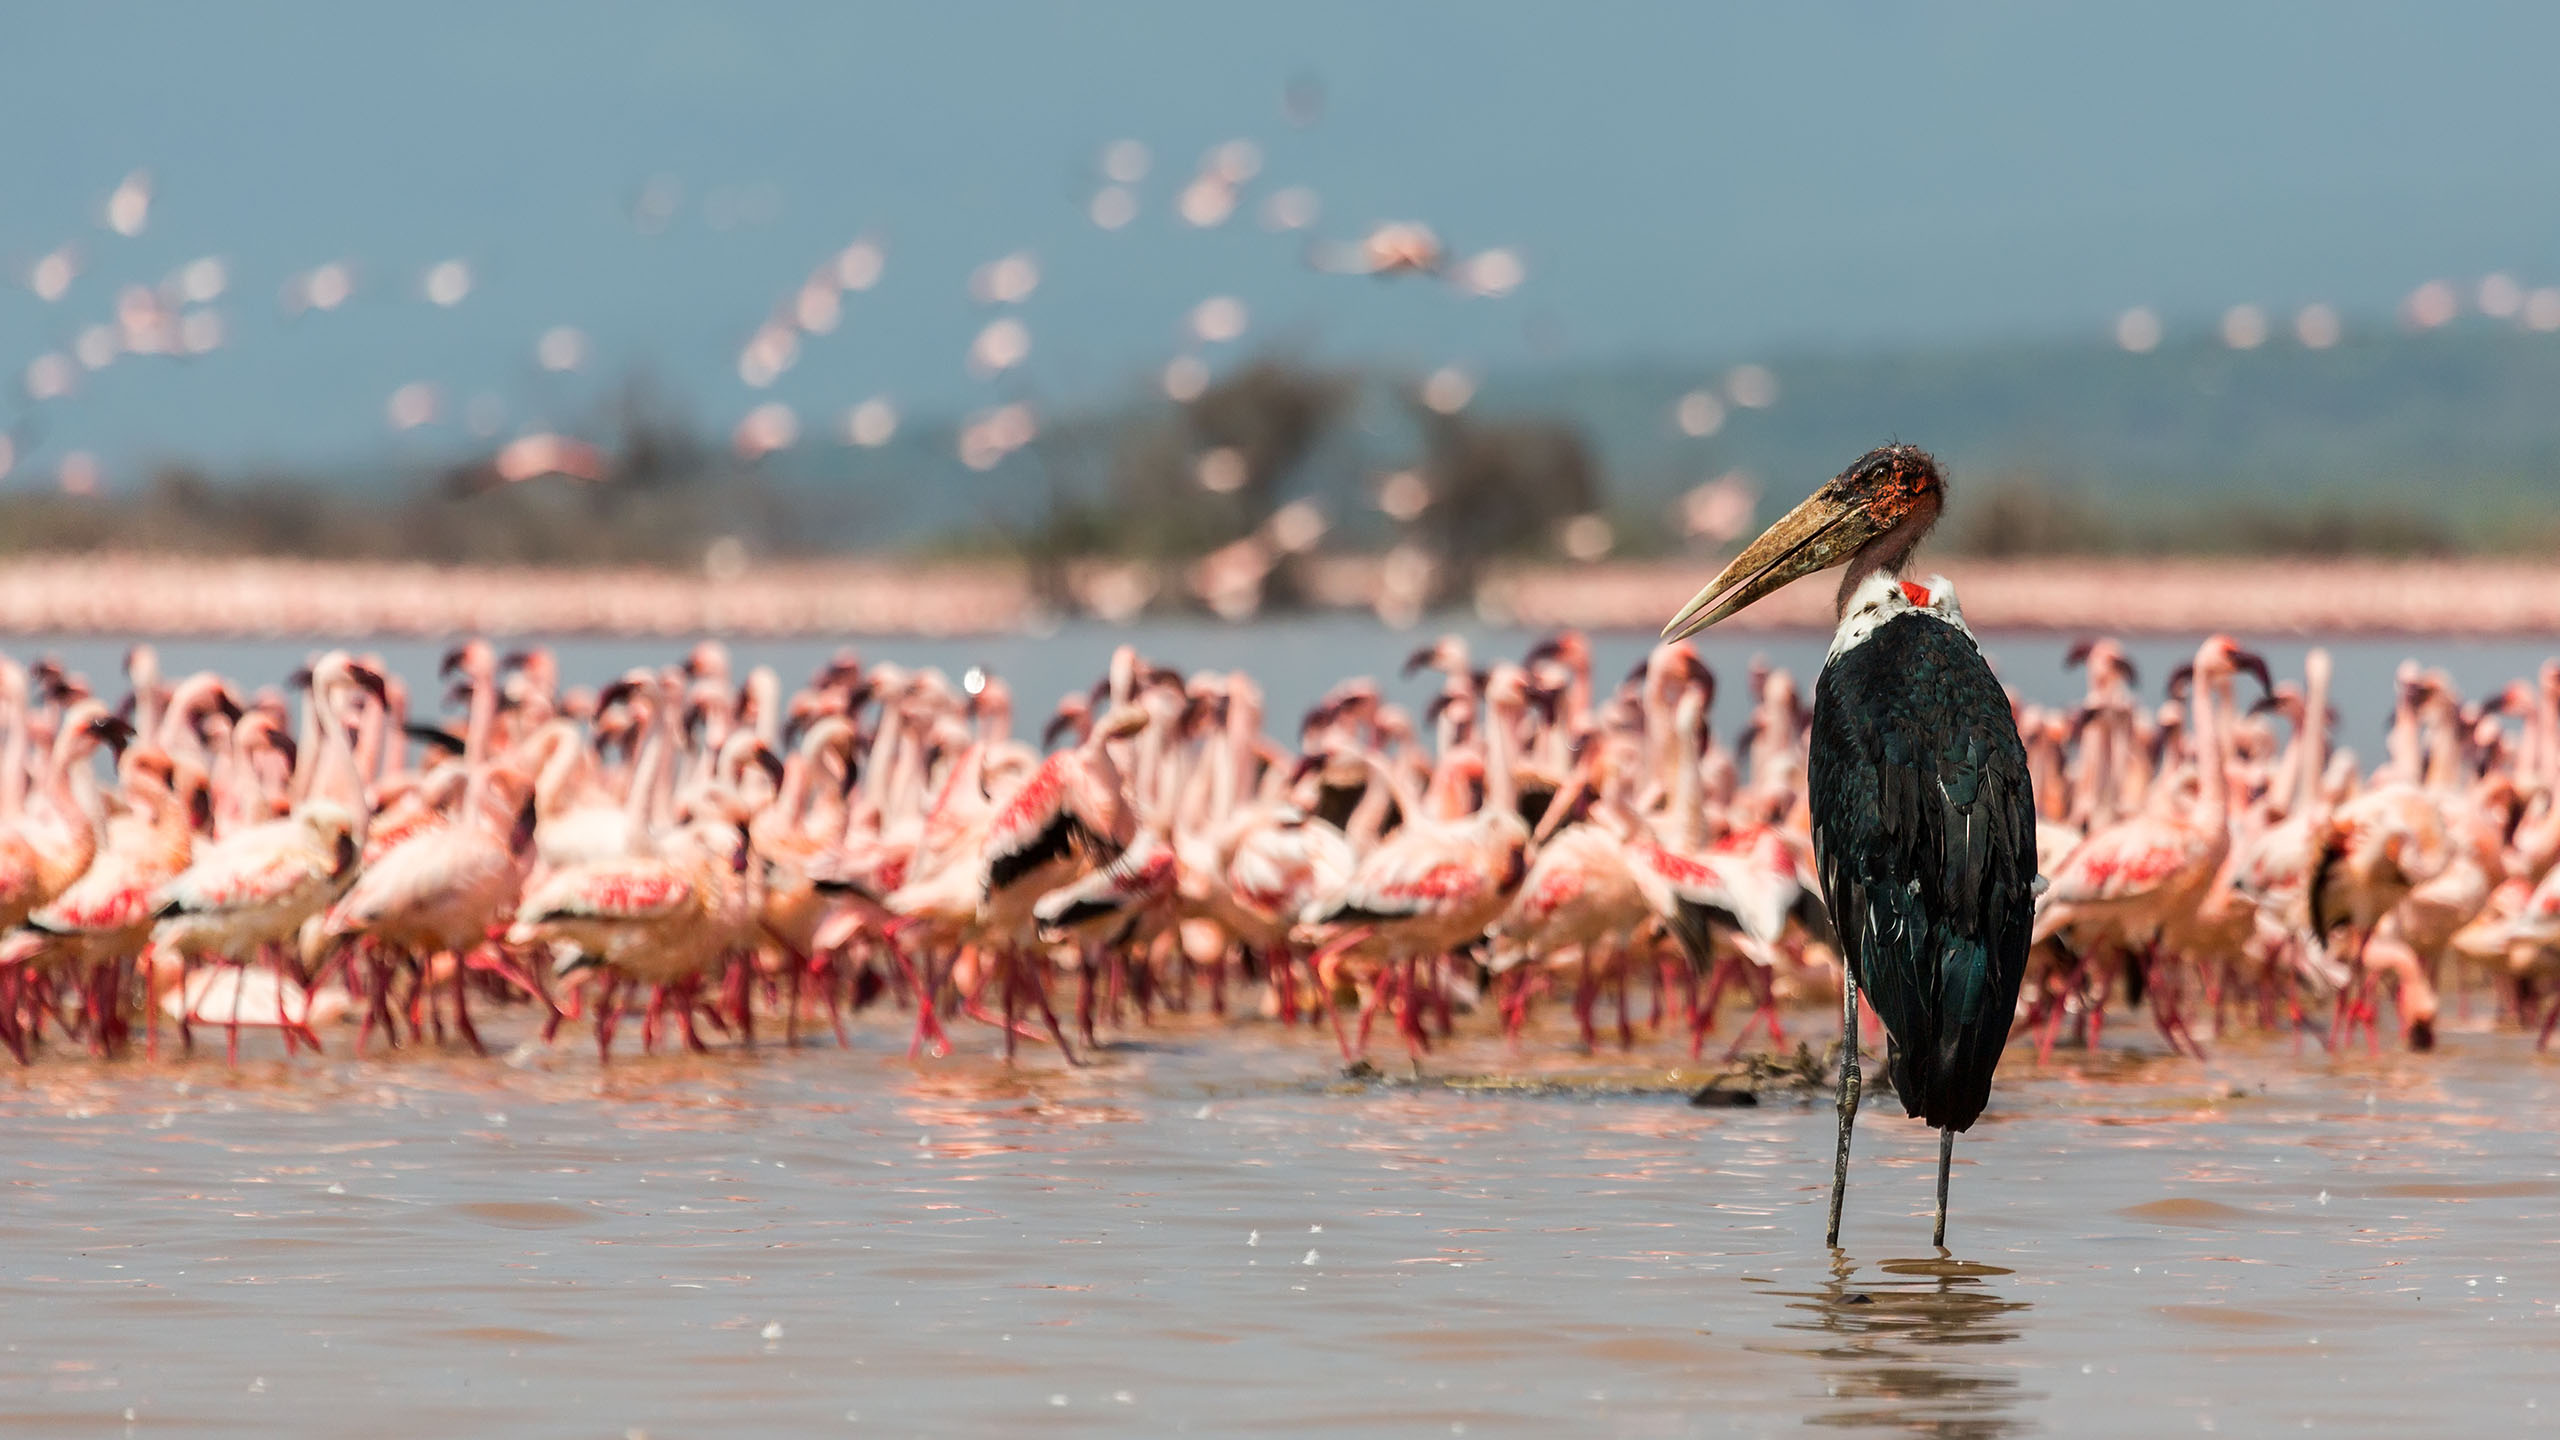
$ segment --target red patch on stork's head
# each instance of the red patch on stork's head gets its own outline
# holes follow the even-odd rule
[[[1835,499],[1869,515],[1879,529],[1890,528],[1924,508],[1933,516],[1944,495],[1944,479],[1934,458],[1916,445],[1887,445],[1869,451],[1826,485]]]
[[[1899,584],[1905,598],[1915,607],[1927,608],[1932,601],[1932,592],[1926,584],[1903,579]]]

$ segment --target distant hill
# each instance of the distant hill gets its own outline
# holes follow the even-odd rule
[[[1728,406],[1723,429],[1698,441],[1676,430],[1673,406],[1703,378],[1695,367],[1631,364],[1581,374],[1509,378],[1485,387],[1480,403],[1568,413],[1585,429],[1622,504],[1658,499],[1729,467],[1753,472],[1774,498],[1792,499],[1870,445],[1894,438],[1927,445],[1952,467],[1959,497],[1987,481],[2024,478],[2068,493],[2129,526],[2174,531],[2204,508],[2403,510],[2440,521],[2457,541],[2475,544],[2520,541],[2507,527],[2522,519],[2547,532],[2560,511],[2560,337],[2472,329],[2376,338],[2315,352],[2281,341],[2245,353],[2196,342],[2140,356],[2102,345],[2013,345],[1939,353],[1794,356],[1771,363],[1778,403],[1762,411]]]
[[[1944,539],[1979,554],[2144,553],[2434,554],[2479,551],[2538,557],[2560,542],[2560,339],[2472,322],[2417,336],[2380,331],[2321,352],[2283,340],[2246,352],[2193,341],[2137,356],[2103,344],[2018,343],[1942,351],[1775,356],[1754,388],[1726,366],[1667,360],[1493,374],[1446,418],[1423,407],[1421,377],[1268,355],[1224,373],[1200,402],[1183,407],[1131,379],[1126,404],[1057,415],[1026,396],[999,457],[985,470],[962,463],[964,428],[985,417],[911,417],[884,446],[852,448],[810,420],[799,444],[749,467],[635,381],[614,408],[572,428],[604,447],[609,481],[584,487],[550,478],[493,490],[485,453],[391,471],[360,465],[306,476],[208,475],[168,466],[142,491],[88,500],[31,490],[3,497],[9,550],[74,551],[115,543],[219,553],[356,554],[499,562],[684,561],[727,534],[762,554],[1019,551],[1053,557],[1100,552],[1179,560],[1247,534],[1276,504],[1312,497],[1332,520],[1331,547],[1377,550],[1403,533],[1377,506],[1383,475],[1420,469],[1433,507],[1411,532],[1441,554],[1469,546],[1476,558],[1557,548],[1572,516],[1597,507],[1622,559],[1675,552],[1694,544],[1676,522],[1678,498],[1709,478],[1740,470],[1758,485],[1763,520],[1870,446],[1893,438],[1928,445],[1950,466],[1956,496]],[[1236,486],[1211,494],[1200,461],[1226,447]],[[1678,422],[1684,395],[1716,394],[1692,406],[1693,437]]]
[[[1720,430],[1692,439],[1674,421],[1681,396],[1702,387],[1719,391],[1726,366],[1639,360],[1583,369],[1498,374],[1484,379],[1467,415],[1561,421],[1584,437],[1623,531],[1664,524],[1664,507],[1693,484],[1732,469],[1751,473],[1773,503],[1791,500],[1868,446],[1893,438],[1929,445],[1952,469],[1959,499],[2029,487],[2073,509],[2080,527],[2111,547],[2215,548],[2232,517],[2383,517],[2377,533],[2437,547],[2511,549],[2549,541],[2560,529],[2560,337],[2491,329],[2484,323],[2416,335],[2384,334],[2313,352],[2284,339],[2244,353],[2197,341],[2138,356],[2103,344],[2009,344],[1940,352],[1787,355],[1767,362],[1779,393],[1764,410],[1724,403]],[[982,475],[958,463],[952,425],[914,425],[881,451],[803,450],[776,477],[820,503],[813,521],[850,544],[903,545],[1036,518],[1052,482],[1088,499],[1106,494],[1116,449],[1135,428],[1170,423],[1176,407],[1152,396],[1114,414],[1051,419],[1040,444]],[[1365,510],[1377,472],[1415,463],[1419,432],[1399,397],[1415,377],[1360,376],[1364,395],[1282,488],[1327,499],[1357,532],[1383,529]]]

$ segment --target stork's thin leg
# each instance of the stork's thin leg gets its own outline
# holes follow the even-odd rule
[[[1955,1131],[1951,1128],[1942,1129],[1937,1184],[1937,1211],[1932,1245],[1944,1249],[1949,1188],[1949,1179]]]
[[[1834,1182],[1825,1244],[1836,1248],[1838,1243],[1854,1120],[1861,1089],[1859,1058],[1859,998],[1854,972],[1843,963],[1843,1035]]]
[[[1085,945],[1078,969],[1077,1016],[1081,1039],[1088,1049],[1097,1048],[1095,1024],[1096,977],[1103,964],[1103,946],[1097,942]]]
[[[1000,958],[1004,1031],[1003,1060],[1009,1068],[1015,1063],[1018,1037],[1018,1016],[1020,989],[1016,972],[1018,960],[1014,952],[1009,950]]]

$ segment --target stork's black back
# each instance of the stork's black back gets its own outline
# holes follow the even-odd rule
[[[1887,621],[1825,668],[1817,685],[1809,759],[1813,837],[1824,889],[1846,960],[1892,1037],[1891,1076],[1909,1113],[1941,1128],[1967,1129],[1983,1110],[2013,1017],[2030,942],[2036,864],[2034,807],[2026,759],[2005,694],[1968,635],[1935,616],[1913,611]]]

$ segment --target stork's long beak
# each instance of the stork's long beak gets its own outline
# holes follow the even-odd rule
[[[1843,563],[1882,528],[1870,514],[1835,497],[1827,485],[1783,517],[1743,550],[1717,578],[1686,604],[1661,633],[1665,643],[1684,639],[1731,616],[1796,579]]]

